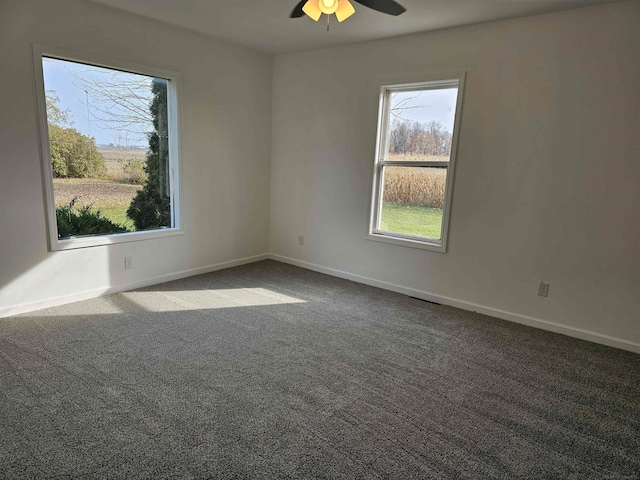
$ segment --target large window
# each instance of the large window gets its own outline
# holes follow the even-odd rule
[[[457,127],[459,122],[463,79],[461,75],[454,78],[440,79],[426,82],[385,86],[381,87],[378,135],[370,225],[368,238],[385,242],[446,252],[447,227],[452,193]]]
[[[35,47],[37,80],[40,100],[43,167],[51,249],[58,250],[146,239],[179,233],[177,198],[177,119],[175,74],[109,60],[86,58],[42,47]]]

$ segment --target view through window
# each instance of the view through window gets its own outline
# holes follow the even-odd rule
[[[449,80],[402,87],[386,87],[383,91],[383,103],[380,136],[379,157],[376,162],[376,177],[373,219],[371,234],[383,237],[408,240],[442,247],[450,184],[448,180],[452,166],[452,150],[459,84],[459,80]]]
[[[170,148],[169,86],[170,80],[44,56],[42,60],[50,159],[53,181],[53,192],[58,240],[88,236],[105,235],[170,228],[174,227],[172,175]]]

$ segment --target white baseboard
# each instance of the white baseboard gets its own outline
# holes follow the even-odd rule
[[[310,270],[399,293],[433,302],[483,314],[505,320],[541,329],[600,344],[633,352],[640,353],[640,344],[614,337],[582,329],[501,310],[453,298],[435,294],[363,276],[307,262],[275,254],[269,254],[267,258]]]
[[[102,295],[136,289],[224,269],[269,259],[368,285],[392,291],[421,299],[487,315],[501,319],[553,332],[584,340],[633,352],[640,353],[640,344],[622,339],[582,329],[501,310],[473,303],[375,279],[275,254],[261,254],[202,267],[195,268],[140,280],[41,300],[35,302],[23,303],[0,308],[0,318],[29,312],[41,309],[98,297]]]
[[[268,259],[269,254],[260,254],[262,255],[253,256],[220,263],[167,274],[126,283],[88,290],[71,294],[49,298],[37,301],[18,304],[0,308],[0,318],[20,314],[51,307],[94,298],[108,294],[141,288],[180,279],[246,264]]]

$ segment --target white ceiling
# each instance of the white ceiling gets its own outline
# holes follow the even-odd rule
[[[206,34],[269,54],[290,53],[452,27],[479,23],[605,3],[612,3],[620,0],[397,0],[408,9],[403,15],[396,17],[377,13],[352,1],[357,13],[339,25],[333,16],[330,31],[326,31],[325,17],[317,23],[306,17],[295,19],[287,18],[298,0],[90,0],[99,3]]]

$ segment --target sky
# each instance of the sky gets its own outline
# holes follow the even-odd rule
[[[447,131],[453,132],[456,103],[458,88],[449,88],[447,89],[425,90],[421,92],[397,92],[392,94],[391,107],[395,107],[400,102],[406,99],[411,99],[404,105],[407,107],[421,107],[419,108],[409,108],[400,112],[401,118],[424,123],[428,123],[434,120],[441,123]]]
[[[69,112],[69,118],[73,127],[83,134],[94,137],[98,145],[107,145],[111,144],[144,147],[148,145],[145,133],[154,130],[149,117],[146,122],[138,121],[136,125],[123,128],[113,118],[123,111],[116,105],[104,101],[104,96],[100,95],[100,86],[119,84],[133,86],[139,110],[149,113],[147,106],[151,99],[151,77],[106,69],[58,59],[44,58],[43,63],[45,90],[56,92],[60,99],[58,107]],[[453,131],[457,92],[456,88],[428,90],[420,92],[398,92],[393,94],[392,107],[405,99],[410,99],[404,106],[409,107],[400,113],[401,118],[426,123],[434,120],[441,123],[449,133]],[[94,87],[89,89],[82,85],[82,81],[90,81]]]
[[[134,130],[139,132],[152,131],[153,127],[150,121],[144,122],[137,122],[133,127],[123,128],[113,121],[105,111],[118,112],[118,107],[104,102],[100,97],[95,87],[87,89],[88,95],[81,84],[82,80],[89,80],[98,85],[113,84],[115,79],[123,84],[134,84],[139,87],[135,93],[139,96],[144,96],[149,98],[138,98],[138,103],[144,111],[151,100],[151,77],[86,65],[68,61],[49,58],[43,58],[43,65],[44,82],[46,91],[54,90],[60,98],[58,105],[60,109],[69,111],[69,119],[73,127],[85,135],[89,135],[96,139],[96,144],[101,145],[115,144],[144,147],[148,146],[147,140],[144,134],[132,132]]]

